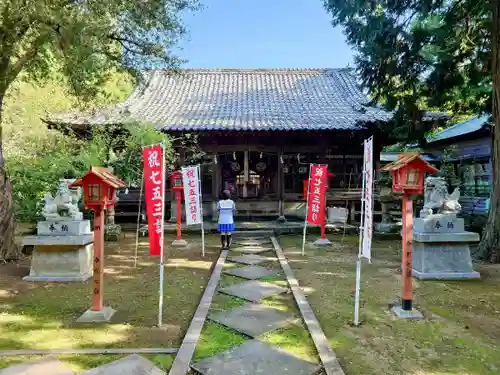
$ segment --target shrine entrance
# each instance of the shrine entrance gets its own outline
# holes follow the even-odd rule
[[[255,199],[276,198],[278,189],[277,170],[277,154],[275,153],[246,150],[232,152],[220,153],[219,156],[221,163],[221,186],[223,190],[229,190],[235,199]]]

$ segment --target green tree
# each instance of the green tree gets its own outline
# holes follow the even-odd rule
[[[356,50],[356,64],[363,84],[370,89],[375,100],[396,111],[396,117],[406,125],[390,130],[406,141],[422,139],[424,134],[429,131],[420,120],[424,109],[434,107],[449,110],[456,114],[485,112],[492,113],[495,125],[493,139],[493,184],[488,221],[479,248],[481,258],[492,261],[500,261],[500,170],[500,68],[499,61],[500,1],[453,0],[324,0],[325,7],[332,16],[334,25],[343,27],[349,44]]]
[[[132,73],[147,67],[176,67],[180,61],[171,53],[172,47],[185,32],[181,19],[182,12],[197,8],[197,0],[103,0],[99,1],[35,0],[5,0],[0,2],[0,127],[2,123],[2,114],[4,99],[9,88],[16,79],[21,78],[37,81],[57,74],[65,78],[76,95],[87,99],[96,95],[112,71],[125,69]],[[14,240],[14,210],[11,186],[6,173],[1,126],[0,129],[0,258],[15,258],[18,254]]]

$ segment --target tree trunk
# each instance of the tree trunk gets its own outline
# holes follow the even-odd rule
[[[481,259],[493,262],[500,262],[500,1],[492,1],[493,13],[492,18],[493,29],[492,48],[492,57],[493,102],[492,111],[494,124],[492,142],[492,189],[490,195],[490,205],[488,219],[481,241],[478,248],[478,254]]]
[[[7,175],[3,150],[2,127],[2,117],[4,94],[0,94],[0,260],[11,260],[18,259],[20,255],[20,248],[16,245],[15,238],[14,204],[13,203],[12,189],[9,181]]]

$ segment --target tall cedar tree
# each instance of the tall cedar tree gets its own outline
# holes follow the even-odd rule
[[[5,95],[13,81],[19,78],[39,81],[55,74],[62,74],[67,80],[75,94],[83,98],[93,98],[113,70],[127,70],[133,73],[145,67],[176,67],[180,61],[171,54],[172,47],[185,32],[181,19],[181,12],[197,8],[197,0],[52,0],[2,0],[0,4],[0,260],[17,258],[20,253],[14,242],[14,216],[12,191],[5,168],[5,158],[2,145],[1,117]]]
[[[492,113],[495,126],[492,139],[493,167],[493,180],[489,216],[479,247],[478,255],[483,259],[494,262],[500,262],[500,73],[499,49],[500,37],[500,1],[450,0],[325,0],[325,7],[333,17],[333,26],[343,26],[349,44],[357,51],[355,61],[363,84],[370,89],[374,100],[385,105],[389,109],[395,109],[398,117],[406,125],[391,129],[392,133],[407,141],[422,140],[423,136],[429,129],[424,128],[421,121],[422,110],[431,107],[437,107],[459,113]]]

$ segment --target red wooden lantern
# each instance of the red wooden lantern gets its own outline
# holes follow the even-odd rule
[[[84,322],[102,322],[109,321],[115,310],[108,307],[106,309],[103,304],[103,287],[104,281],[103,277],[104,269],[104,210],[113,207],[115,203],[116,193],[116,189],[126,187],[126,184],[120,179],[112,174],[109,169],[101,167],[91,167],[87,173],[73,182],[69,187],[79,187],[83,186],[85,207],[94,211],[94,248],[93,271],[93,291],[92,306],[87,312],[83,314],[79,321]]]
[[[170,177],[171,181],[171,185],[173,190],[177,190],[182,191],[183,189],[183,181],[182,172],[177,170],[177,171],[172,172],[169,177]]]
[[[422,194],[423,190],[425,173],[433,173],[439,171],[422,158],[418,152],[414,153],[399,155],[397,160],[380,169],[383,171],[387,171],[392,173],[392,191],[396,193],[415,194]]]
[[[101,167],[91,167],[87,173],[73,182],[69,187],[79,187],[83,186],[85,207],[94,211],[103,209],[107,209],[114,206],[116,195],[116,189],[128,186],[122,180],[112,174],[109,169]]]
[[[411,194],[421,194],[423,191],[425,173],[433,173],[439,171],[426,161],[417,152],[408,154],[399,155],[397,160],[380,169],[392,173],[392,191],[396,193],[403,193],[402,202],[402,279],[403,289],[401,301],[401,306],[394,307],[393,310],[398,316],[407,318],[412,317],[422,317],[420,313],[413,310],[412,303],[412,269],[413,205]]]
[[[182,205],[183,187],[183,179],[182,172],[178,170],[172,172],[169,176],[171,180],[171,186],[173,191],[175,191],[176,197],[177,214],[176,235],[176,241],[179,242],[181,241],[181,222],[182,214],[181,209]]]

